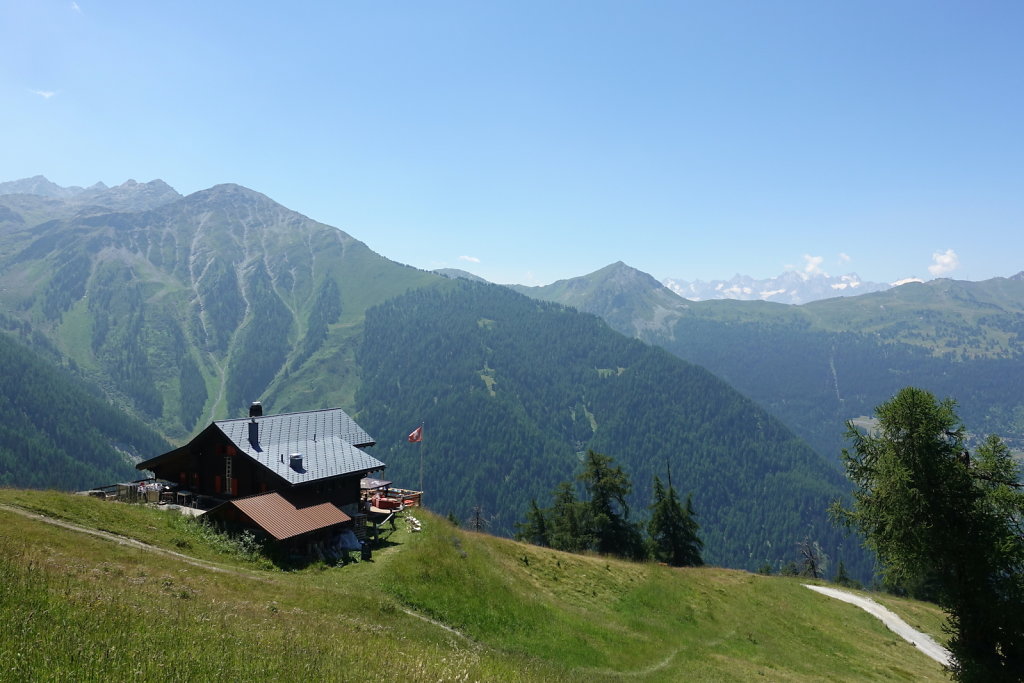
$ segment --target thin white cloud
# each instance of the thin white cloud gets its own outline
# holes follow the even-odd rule
[[[473,263],[479,263],[482,261],[478,258],[473,256],[463,255],[457,258],[462,261]]]
[[[932,254],[933,264],[928,267],[929,272],[936,277],[940,277],[949,273],[957,269],[960,265],[958,256],[953,249],[948,249],[944,252],[936,252]]]
[[[844,252],[839,252],[838,257],[840,263],[848,263],[852,260],[850,256]]]
[[[916,277],[910,277],[902,279],[889,283],[893,287],[897,287],[905,284],[912,283],[921,283],[925,282],[921,279]]]
[[[80,14],[83,12],[78,4],[78,3],[73,0],[70,5],[72,10]]]
[[[43,98],[48,100],[56,95],[56,91],[36,90],[31,90],[30,92]]]
[[[821,265],[824,261],[824,257],[818,256],[813,256],[808,254],[804,254],[803,257],[805,261],[803,272],[806,276],[819,275],[828,275],[822,270]]]

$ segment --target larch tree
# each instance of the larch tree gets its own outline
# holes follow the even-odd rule
[[[632,486],[629,478],[619,465],[612,466],[613,459],[609,456],[589,450],[585,456],[583,472],[579,476],[590,498],[587,502],[588,520],[597,552],[635,559],[643,559],[646,555],[646,549],[641,532],[629,519],[630,510],[627,501]]]
[[[847,435],[854,447],[843,452],[844,467],[855,488],[851,507],[832,506],[834,518],[864,534],[867,546],[876,551],[888,582],[927,583],[947,617],[954,676],[961,681],[1024,681],[1024,498],[1020,486],[1020,470],[1004,443],[992,436],[971,455],[965,446],[965,430],[950,399],[938,401],[928,391],[907,387],[876,409],[878,428],[866,434],[848,423]]]

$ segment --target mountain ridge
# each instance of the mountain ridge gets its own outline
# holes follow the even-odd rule
[[[1024,404],[1017,384],[1024,370],[1024,280],[1014,277],[975,282],[946,279],[910,283],[878,292],[793,305],[764,301],[717,300],[695,301],[615,286],[604,268],[589,275],[539,288],[518,289],[532,297],[566,304],[600,316],[620,332],[666,348],[679,357],[710,369],[788,424],[820,452],[836,457],[843,446],[844,421],[866,415],[906,384],[914,384],[960,401],[964,420],[980,433],[999,433],[1018,450],[1024,450]]]
[[[109,187],[100,181],[86,188],[76,186],[62,187],[40,175],[30,178],[0,183],[0,196],[22,194],[64,201],[81,209],[89,207],[118,211],[136,211],[155,208],[182,197],[180,194],[164,181],[158,179],[145,183],[139,183],[131,178],[120,185]]]
[[[341,230],[318,223],[280,205],[264,195],[235,184],[223,184],[136,211],[81,210],[81,204],[25,195],[0,195],[0,206],[8,209],[0,217],[0,303],[45,334],[83,370],[175,438],[185,438],[200,418],[231,414],[266,391],[274,394],[267,406],[301,403],[300,398],[269,388],[275,380],[286,381],[294,372],[309,377],[302,394],[333,397],[338,404],[350,404],[355,375],[343,365],[354,349],[345,339],[358,333],[364,308],[413,284],[442,279],[384,259]],[[330,381],[316,374],[309,361],[317,357],[340,373]],[[363,279],[374,282],[372,289],[360,286]]]

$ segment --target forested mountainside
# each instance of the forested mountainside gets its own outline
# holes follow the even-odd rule
[[[534,497],[545,506],[555,485],[578,475],[581,456],[588,448],[612,456],[631,476],[633,518],[645,518],[655,474],[664,480],[670,467],[673,484],[683,495],[692,491],[708,562],[750,569],[795,558],[797,543],[805,538],[820,542],[831,559],[855,565],[861,577],[871,573],[854,538],[845,541],[826,519],[825,507],[846,490],[843,478],[780,422],[707,371],[658,349],[618,334],[596,317],[527,298],[498,286],[460,281],[447,290],[416,290],[367,311],[365,337],[358,356],[364,379],[357,397],[360,423],[379,439],[373,454],[389,463],[388,477],[405,486],[418,485],[422,457],[427,506],[466,519],[474,506],[481,506],[493,532],[508,534]],[[422,422],[425,426],[422,444],[405,443],[404,435]]]
[[[140,475],[133,465],[141,457],[168,449],[170,445],[151,428],[110,405],[99,390],[55,365],[53,356],[47,357],[20,342],[29,330],[9,319],[3,319],[0,334],[0,375],[5,383],[0,395],[0,486],[55,488],[69,490],[138,479]],[[36,344],[46,344],[37,338]]]
[[[1024,449],[1024,279],[998,278],[982,282],[943,280],[907,284],[883,292],[819,301],[796,306],[757,301],[687,301],[677,297],[649,276],[619,263],[585,277],[521,291],[540,299],[557,301],[601,316],[617,330],[665,348],[681,358],[702,365],[762,405],[823,454],[835,459],[843,445],[844,421],[873,413],[873,409],[907,384],[959,400],[961,417],[979,434],[998,433],[1017,449]]]
[[[140,210],[110,212],[94,201],[83,208],[61,197],[0,195],[0,302],[15,322],[49,345],[53,356],[171,439],[186,439],[209,419],[241,414],[248,402],[261,399],[269,412],[339,406],[354,410],[378,443],[374,454],[389,464],[388,476],[409,487],[419,484],[419,450],[403,441],[408,431],[425,420],[428,436],[423,445],[428,505],[465,517],[473,506],[483,506],[496,533],[509,534],[535,496],[543,506],[556,483],[576,477],[579,453],[591,448],[616,458],[633,478],[634,518],[644,518],[654,476],[671,474],[677,489],[694,494],[709,561],[750,568],[794,558],[797,542],[809,537],[864,578],[869,572],[863,553],[844,544],[825,518],[825,506],[846,489],[838,475],[781,424],[710,373],[612,331],[596,318],[531,300],[497,286],[468,284],[390,262],[342,231],[312,221],[245,187],[222,185]]]
[[[260,194],[236,185],[222,185],[181,198],[155,192],[149,183],[101,190],[83,206],[80,192],[67,197],[20,194],[0,195],[0,307],[50,339],[54,346],[114,398],[173,438],[185,438],[205,420],[239,414],[250,401],[262,398],[269,410],[305,409],[313,405],[351,405],[356,383],[353,355],[365,308],[415,286],[446,281],[440,277],[388,261],[345,233],[292,212]],[[112,212],[102,204],[133,205],[132,196],[144,210]]]

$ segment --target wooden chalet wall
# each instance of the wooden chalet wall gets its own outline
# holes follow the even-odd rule
[[[358,503],[361,497],[360,480],[364,475],[360,473],[320,480],[296,486],[291,489],[295,496],[299,496],[303,499],[314,500],[320,502],[330,502],[339,507]]]
[[[330,502],[340,507],[358,503],[361,495],[359,481],[365,473],[360,472],[293,485],[238,450],[235,446],[219,429],[211,425],[190,442],[151,468],[157,478],[174,482],[198,495],[226,498],[239,498],[273,491],[277,491],[303,502]],[[230,481],[230,490],[225,484]],[[230,479],[228,475],[230,460]]]
[[[284,488],[288,485],[284,480],[243,454],[216,428],[206,429],[188,444],[180,449],[172,456],[151,468],[157,477],[174,482],[198,495],[222,497],[242,497]]]

